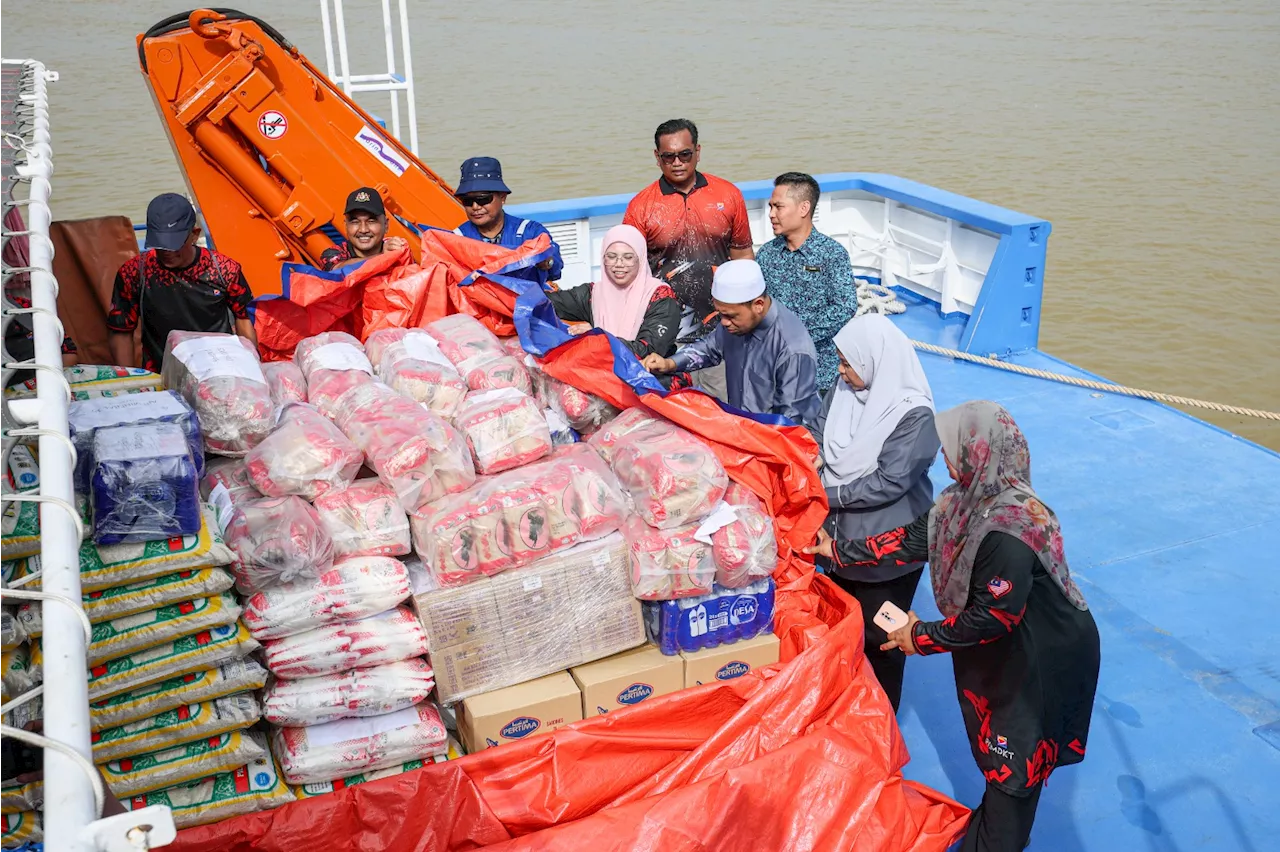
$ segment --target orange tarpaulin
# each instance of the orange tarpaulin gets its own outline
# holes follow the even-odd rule
[[[652,392],[635,375],[632,355],[601,332],[555,344],[541,361],[550,374],[623,407],[644,405],[696,433],[712,447],[732,477],[760,495],[774,512],[780,550],[775,628],[782,641],[782,663],[731,680],[680,691],[539,736],[266,812],[180,832],[177,850],[223,852],[305,849],[462,850],[494,845],[505,850],[697,849],[944,850],[965,827],[968,810],[940,794],[900,777],[908,757],[892,712],[862,653],[863,628],[859,607],[798,553],[812,539],[826,512],[825,494],[811,462],[817,447],[804,429],[731,414],[699,391]],[[446,266],[451,305],[475,311],[491,326],[515,322],[528,349],[539,334],[528,320],[529,303],[542,300],[540,289],[511,292],[502,256],[486,245],[442,234],[424,240],[424,254]]]

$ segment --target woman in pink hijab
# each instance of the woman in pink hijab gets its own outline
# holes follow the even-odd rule
[[[648,266],[646,242],[640,231],[629,225],[617,225],[607,232],[602,243],[601,261],[602,281],[546,293],[559,318],[568,324],[571,334],[581,334],[594,327],[605,330],[628,346],[639,360],[654,352],[668,358],[674,350],[680,323],[680,305],[672,288],[653,276]]]

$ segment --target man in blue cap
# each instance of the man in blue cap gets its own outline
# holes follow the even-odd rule
[[[461,177],[455,195],[469,219],[455,230],[457,234],[509,248],[517,248],[525,242],[547,232],[546,228],[538,222],[522,219],[505,213],[503,208],[510,190],[504,182],[500,162],[493,157],[476,157],[466,160],[461,167]],[[535,267],[510,273],[515,277],[536,281],[541,284],[559,280],[563,267],[559,245],[551,240],[552,257]]]
[[[173,330],[238,334],[256,345],[257,339],[248,310],[253,295],[238,262],[218,252],[196,245],[201,233],[192,204],[183,196],[167,192],[153,199],[147,209],[146,251],[124,263],[116,275],[107,325],[110,332],[109,344],[116,366],[137,366],[157,372],[161,366],[168,334]],[[141,326],[142,363],[135,363],[134,332]]]

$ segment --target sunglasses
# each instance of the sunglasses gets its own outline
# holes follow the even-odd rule
[[[474,206],[488,206],[495,198],[495,193],[485,193],[483,194],[476,194],[464,196],[456,196],[457,200],[465,207]]]
[[[664,152],[659,154],[659,158],[663,164],[670,165],[674,163],[678,158],[681,163],[687,163],[691,162],[695,153],[693,149],[684,149],[678,152]]]

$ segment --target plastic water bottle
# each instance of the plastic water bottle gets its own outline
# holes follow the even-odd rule
[[[14,447],[9,460],[9,471],[16,489],[22,491],[34,488],[39,485],[39,468],[29,447],[23,445],[19,445]]]

